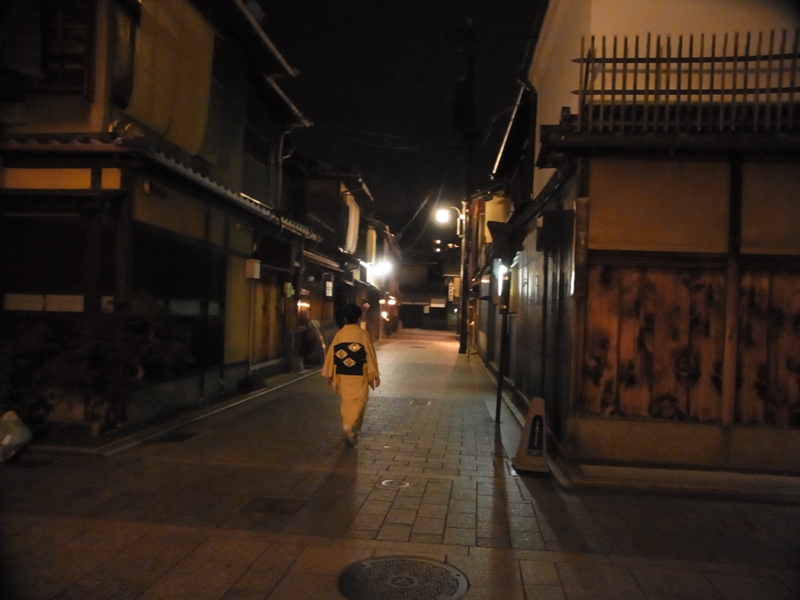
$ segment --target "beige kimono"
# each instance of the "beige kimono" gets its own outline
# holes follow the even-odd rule
[[[346,324],[337,333],[327,351],[321,374],[327,378],[332,378],[334,388],[341,397],[340,409],[343,429],[360,430],[369,393],[369,389],[379,374],[377,359],[371,335],[357,324]]]

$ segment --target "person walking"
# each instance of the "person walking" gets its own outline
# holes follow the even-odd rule
[[[357,305],[351,303],[344,307],[342,314],[346,323],[336,334],[327,351],[321,374],[328,379],[329,383],[340,396],[340,410],[342,418],[342,435],[348,445],[355,445],[362,423],[370,388],[375,389],[381,384],[377,358],[371,334],[359,325],[363,310]]]

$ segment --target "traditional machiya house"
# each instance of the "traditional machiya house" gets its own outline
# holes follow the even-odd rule
[[[530,109],[512,122],[495,170],[514,206],[507,224],[525,231],[524,243],[511,264],[511,290],[506,384],[519,401],[543,396],[554,449],[566,466],[633,465],[800,473],[800,214],[800,16],[789,2],[652,1],[645,4],[612,0],[550,0],[537,23],[522,95]]]
[[[304,248],[299,276],[298,331],[304,364],[321,363],[323,351],[339,327],[338,314],[347,303],[370,304],[370,309],[363,319],[377,339],[385,330],[379,300],[388,300],[393,279],[386,274],[376,273],[376,269],[392,260],[391,251],[396,248],[393,236],[386,225],[366,216],[371,213],[374,199],[362,176],[345,168],[295,153],[284,161],[285,184],[289,215],[319,234],[320,242],[308,245]]]
[[[361,304],[363,312],[362,327],[368,330],[375,339],[388,337],[400,327],[399,310],[400,289],[396,270],[402,259],[400,248],[388,225],[369,215],[362,219],[362,236],[363,244],[359,253],[362,257],[359,272],[352,271],[355,290],[356,302]]]
[[[8,337],[21,322],[62,322],[78,315],[112,313],[135,296],[146,296],[168,311],[189,347],[188,365],[180,375],[153,380],[143,373],[148,386],[129,400],[123,418],[134,422],[186,403],[195,403],[234,389],[249,376],[263,376],[289,369],[293,355],[299,293],[297,267],[308,248],[322,240],[311,228],[289,217],[282,189],[281,164],[291,129],[311,125],[276,83],[276,78],[297,75],[261,29],[257,5],[239,0],[59,0],[35,2],[11,0],[0,9],[4,34],[0,70],[2,86],[0,101],[0,285],[2,334]]]

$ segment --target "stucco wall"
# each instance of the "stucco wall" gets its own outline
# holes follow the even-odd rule
[[[695,161],[628,159],[594,159],[591,164],[589,243],[590,249],[658,251],[709,252],[723,253],[727,251],[729,168],[726,162],[717,160]]]

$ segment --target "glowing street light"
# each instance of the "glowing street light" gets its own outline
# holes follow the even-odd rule
[[[369,266],[371,274],[377,277],[384,277],[388,275],[392,271],[393,267],[391,262],[384,260],[371,264]]]
[[[438,223],[445,224],[450,222],[450,210],[456,211],[457,216],[457,233],[461,238],[463,235],[464,224],[466,217],[465,213],[460,209],[454,206],[448,206],[437,209],[435,213],[435,219]]]
[[[436,222],[444,224],[450,222],[450,214],[448,208],[438,208],[435,214]],[[456,208],[454,207],[448,207],[451,208]]]

